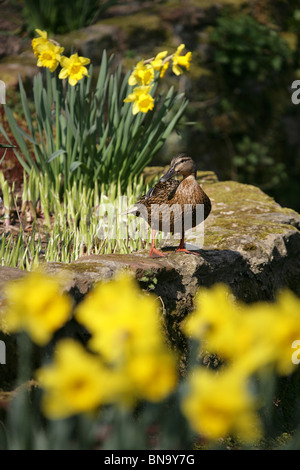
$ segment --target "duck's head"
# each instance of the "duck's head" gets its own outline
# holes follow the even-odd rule
[[[184,178],[192,174],[195,174],[196,170],[196,166],[194,161],[187,154],[181,153],[180,153],[173,158],[171,162],[170,167],[166,174],[161,177],[159,181],[160,182],[164,182],[170,179],[172,176],[177,175],[183,175]]]

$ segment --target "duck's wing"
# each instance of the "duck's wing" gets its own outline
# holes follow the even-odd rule
[[[143,195],[138,202],[141,203],[146,202],[151,203],[151,198],[158,202],[162,201],[168,201],[173,198],[176,191],[180,183],[178,180],[170,179],[164,182],[158,182],[154,187],[150,188],[146,195]]]

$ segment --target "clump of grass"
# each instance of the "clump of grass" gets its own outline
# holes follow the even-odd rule
[[[24,172],[22,193],[14,194],[14,185],[10,186],[0,172],[0,189],[4,202],[0,219],[0,231],[1,235],[0,248],[0,261],[2,266],[9,266],[29,270],[34,269],[41,261],[69,263],[84,255],[116,253],[128,253],[145,248],[150,241],[150,232],[145,239],[134,237],[125,231],[121,232],[122,213],[125,199],[128,207],[133,206],[140,195],[148,190],[148,186],[144,184],[142,177],[130,180],[126,192],[122,194],[121,185],[112,183],[108,191],[96,182],[93,189],[86,187],[81,180],[74,182],[72,186],[61,194],[61,174],[54,183],[49,180],[47,174],[37,174],[32,170],[28,177]],[[111,207],[115,210],[101,218],[101,208]],[[100,229],[101,224],[114,229],[114,236]]]

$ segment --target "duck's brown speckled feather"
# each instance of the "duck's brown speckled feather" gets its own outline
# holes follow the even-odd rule
[[[177,228],[181,226],[183,231],[195,226],[199,223],[199,219],[196,216],[197,205],[204,204],[204,215],[201,221],[207,218],[211,209],[211,203],[209,198],[196,181],[194,174],[192,174],[179,181],[172,178],[164,182],[158,182],[154,187],[149,190],[147,194],[142,196],[136,205],[137,209],[136,215],[145,218],[150,226],[156,230],[161,230],[173,233],[178,231]],[[169,230],[164,230],[163,221],[165,218],[164,212],[170,219],[170,226]],[[187,224],[187,216],[185,219],[184,215],[190,215],[188,227]],[[154,211],[155,205],[160,206],[160,210]],[[144,209],[139,211],[139,206]]]
[[[154,198],[158,201],[161,201],[161,203],[165,202],[166,197],[168,201],[172,200],[172,199],[175,195],[175,193],[180,183],[180,181],[173,179],[171,179],[165,182],[158,182],[155,186],[150,189],[149,190],[146,195],[142,196],[138,203],[145,203],[142,201],[148,201],[149,199],[153,200]]]

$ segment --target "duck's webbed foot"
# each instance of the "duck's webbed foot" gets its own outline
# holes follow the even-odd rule
[[[183,236],[178,247],[176,250],[176,252],[181,252],[189,254],[197,255],[200,256],[200,254],[196,252],[190,251],[185,248],[184,239],[184,237]]]
[[[154,247],[151,247],[150,252],[149,254],[151,258],[157,258],[161,257],[165,258],[167,255],[161,252]]]
[[[180,247],[176,249],[176,252],[181,252],[189,254],[197,255],[200,256],[200,254],[196,252],[190,251],[184,248],[180,248]]]
[[[158,258],[163,257],[164,259],[167,255],[161,252],[157,249],[155,247],[155,234],[156,232],[153,228],[152,231],[152,240],[151,247],[149,255],[152,258]]]

